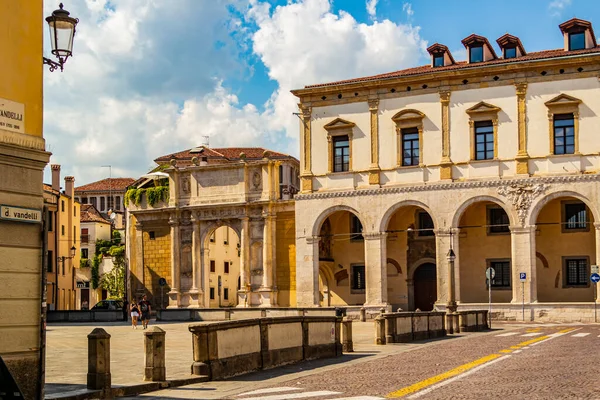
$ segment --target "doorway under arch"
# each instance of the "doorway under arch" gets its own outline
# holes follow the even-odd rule
[[[437,298],[436,267],[436,265],[432,263],[424,263],[415,270],[413,278],[414,286],[414,301],[415,309],[418,309],[422,311],[429,311],[433,310],[435,302]]]

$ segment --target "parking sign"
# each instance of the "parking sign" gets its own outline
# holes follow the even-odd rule
[[[520,272],[519,276],[520,282],[526,282],[526,273],[524,272]]]

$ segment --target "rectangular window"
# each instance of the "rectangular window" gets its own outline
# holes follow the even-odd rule
[[[505,59],[516,58],[517,56],[517,54],[516,47],[512,47],[510,48],[505,48],[504,51],[504,57]]]
[[[91,199],[90,197],[91,205],[93,205],[95,209],[96,207],[97,209],[97,199],[96,197],[92,197]]]
[[[81,203],[84,204],[88,204],[88,198],[85,197],[81,199]]]
[[[223,240],[224,245],[228,245],[229,241],[229,228],[226,228],[224,231],[224,242]]]
[[[121,198],[120,196],[116,196],[116,201],[115,208],[118,212],[119,211],[121,210]]]
[[[66,261],[64,257],[61,259],[62,265],[62,274],[64,277],[65,273],[65,261]]]
[[[82,248],[81,251],[81,258],[86,259],[88,258],[89,252],[88,254],[88,249],[86,248]]]
[[[564,226],[564,230],[587,230],[587,211],[585,203],[564,203],[564,219],[563,224]]]
[[[228,288],[224,288],[223,291],[223,296],[224,300],[229,300],[229,290]]]
[[[342,172],[349,171],[349,139],[348,135],[343,135],[339,136],[333,136],[333,151],[334,155],[333,166],[333,172]]]
[[[444,54],[437,54],[433,56],[433,66],[436,67],[443,67],[444,65]]]
[[[216,265],[215,260],[210,260],[210,272],[216,272]]]
[[[100,197],[100,211],[105,211],[105,201],[106,201],[105,197]]]
[[[417,128],[410,128],[401,130],[402,138],[402,166],[414,166],[419,165],[420,161],[419,156],[419,133]]]
[[[151,240],[155,240],[155,231],[149,231],[149,239]]]
[[[475,137],[475,160],[488,160],[494,158],[494,130],[493,126],[492,121],[480,121],[475,123],[474,127]]]
[[[578,32],[576,33],[570,33],[569,36],[569,50],[578,50],[585,49],[585,32]]]
[[[574,118],[573,114],[558,114],[554,116],[554,154],[558,155],[565,154],[574,154],[574,141],[575,137],[574,132]]]
[[[366,281],[365,280],[365,266],[361,265],[355,265],[353,266],[352,267],[352,290],[355,290],[364,291],[366,286],[365,285]]]
[[[434,227],[433,221],[430,215],[426,212],[419,212],[418,215],[418,236],[423,237],[431,236],[435,236]]]
[[[53,251],[49,250],[47,254],[47,272],[51,273],[52,272],[53,272],[54,259],[53,255]]]
[[[215,298],[215,289],[216,288],[212,287],[210,289],[210,300],[214,300]]]
[[[588,268],[587,266],[588,262],[586,258],[568,258],[564,260],[565,266],[565,286],[587,287],[589,284]]]
[[[73,226],[73,241],[74,245],[76,243],[77,233],[77,227],[75,226]]]
[[[350,214],[350,240],[353,241],[359,241],[364,239],[362,233],[363,228],[359,218],[352,214]]]
[[[112,196],[108,196],[107,199],[108,210],[112,210],[114,205],[114,198]]]
[[[502,260],[504,261],[491,261],[489,264],[490,267],[494,269],[495,274],[492,280],[492,288],[511,288],[511,281],[510,276],[511,272],[510,265],[510,261]]]
[[[65,229],[64,225],[61,225],[61,235],[64,236],[65,234]]]
[[[61,211],[64,212],[65,212],[65,204],[64,200],[61,200]]]
[[[475,46],[469,47],[469,52],[470,56],[469,61],[471,63],[482,62],[483,60],[483,47],[482,45],[480,46]]]
[[[73,211],[73,214],[76,218],[77,214],[77,210],[75,205],[73,208],[74,213]]]
[[[226,261],[224,263],[224,272],[225,274],[229,274],[229,269],[230,263]]]
[[[507,213],[502,208],[498,207],[489,207],[488,210],[488,233],[510,233],[509,224],[509,219]]]
[[[89,241],[89,232],[88,228],[82,228],[81,231],[81,242],[82,244],[90,242]]]
[[[53,220],[53,213],[50,211],[48,211],[47,216],[47,220],[48,232],[52,232],[53,230],[53,225],[54,227]]]

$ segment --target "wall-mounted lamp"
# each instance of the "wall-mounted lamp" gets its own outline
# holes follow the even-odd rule
[[[50,31],[50,38],[52,49],[52,54],[59,59],[58,63],[43,56],[43,63],[49,66],[51,72],[59,68],[62,72],[68,57],[72,56],[73,40],[76,26],[80,19],[70,17],[68,11],[63,9],[63,4],[59,3],[59,9],[53,11],[52,15],[46,18]]]

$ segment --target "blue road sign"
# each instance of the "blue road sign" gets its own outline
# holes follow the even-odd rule
[[[519,278],[521,282],[525,282],[526,280],[526,273],[522,272],[520,272],[520,274]]]
[[[600,282],[600,274],[596,273],[592,273],[594,274],[591,274],[590,279],[593,283],[597,283]]]

